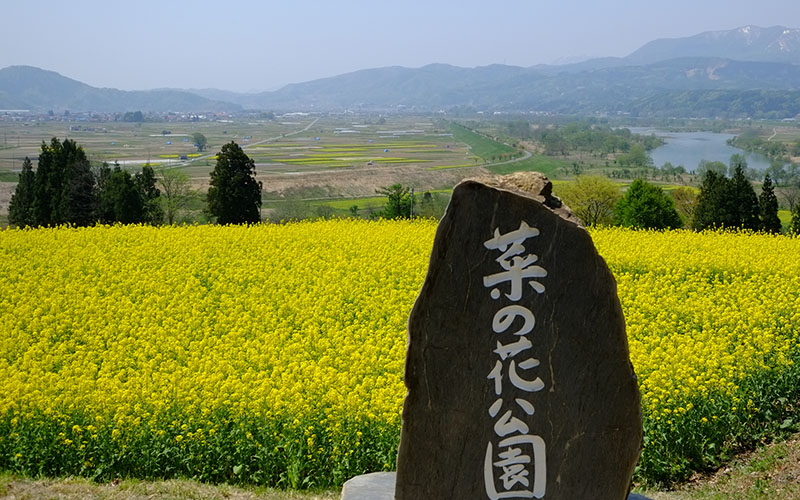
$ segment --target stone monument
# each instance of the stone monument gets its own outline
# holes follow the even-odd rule
[[[458,185],[437,231],[427,276],[409,319],[405,381],[408,391],[404,405],[395,494],[396,500],[546,499],[559,500],[624,500],[627,496],[633,471],[641,449],[642,431],[639,392],[629,356],[624,320],[617,295],[615,280],[578,219],[551,193],[552,185],[542,174],[527,173],[497,178],[467,180]]]

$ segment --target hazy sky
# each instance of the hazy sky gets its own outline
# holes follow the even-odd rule
[[[272,1],[136,0],[72,0],[68,1],[4,0],[0,15],[0,68],[12,65],[30,65],[52,70],[94,86],[131,90],[167,87],[192,88],[212,87],[240,91],[270,90],[288,83],[300,82],[366,68],[397,65],[415,67],[437,62],[470,67],[498,63],[523,66],[597,56],[625,56],[652,39],[688,36],[705,31],[731,29],[750,24],[763,27],[779,25],[800,29],[800,0],[623,0],[461,0],[448,2],[412,0],[390,2],[350,0],[309,1],[295,0]]]

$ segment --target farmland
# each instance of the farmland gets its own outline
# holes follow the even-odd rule
[[[55,137],[73,139],[84,147],[91,162],[115,164],[133,171],[148,163],[158,168],[178,169],[186,173],[199,193],[205,192],[217,152],[224,143],[235,140],[255,162],[258,178],[264,183],[265,219],[282,202],[296,200],[332,201],[374,197],[376,189],[397,183],[412,186],[419,192],[452,188],[462,178],[488,172],[484,165],[501,162],[498,151],[503,150],[503,161],[513,160],[511,155],[520,156],[515,149],[457,127],[443,120],[408,116],[377,119],[365,118],[292,116],[274,120],[135,123],[113,122],[0,122],[0,188],[0,214],[5,213],[23,158],[30,157],[35,163],[41,143]],[[206,151],[198,152],[191,137],[195,133],[202,133],[208,140]]]
[[[56,475],[77,474],[102,480],[118,476],[179,477],[302,488],[336,485],[358,472],[393,469],[399,432],[406,319],[424,275],[435,226],[431,221],[377,222],[336,220],[283,225],[158,227],[126,226],[76,229],[8,230],[0,233],[0,282],[5,292],[0,303],[0,468],[18,473]],[[794,257],[800,250],[798,238],[733,233],[641,232],[618,229],[593,229],[592,236],[617,279],[645,416],[645,447],[635,479],[647,485],[668,484],[722,463],[737,451],[797,427],[796,403],[800,378],[797,326],[800,322],[800,268]]]

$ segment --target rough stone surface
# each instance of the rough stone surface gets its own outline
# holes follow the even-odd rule
[[[378,472],[355,477],[345,483],[342,492],[341,500],[393,500],[395,487],[396,474],[393,472]],[[650,500],[642,495],[634,494],[630,494],[627,500]]]
[[[467,180],[458,185],[437,231],[426,279],[409,319],[405,381],[408,391],[404,405],[395,496],[396,500],[430,500],[514,498],[521,491],[529,491],[528,498],[599,500],[625,499],[641,448],[642,429],[639,393],[629,356],[624,320],[617,295],[615,280],[576,217],[552,195],[550,182],[539,173],[488,180]],[[512,352],[512,344],[522,348],[529,341],[529,347]],[[501,344],[510,352],[502,358]]]
[[[355,477],[349,480],[344,484],[341,497],[342,500],[393,500],[396,476],[395,472],[378,472]]]

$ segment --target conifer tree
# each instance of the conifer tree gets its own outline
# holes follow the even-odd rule
[[[26,157],[23,163],[22,170],[19,176],[19,181],[11,198],[9,208],[9,222],[18,227],[35,226],[36,222],[33,213],[34,187],[34,180],[35,176],[30,159]]]
[[[87,226],[96,222],[95,208],[97,195],[95,178],[88,161],[84,159],[67,163],[65,167],[62,191],[57,209],[59,221],[80,226]]]
[[[791,234],[800,235],[800,203],[796,203],[792,211],[791,225],[790,226],[789,231]]]
[[[107,223],[119,222],[124,224],[139,223],[143,221],[143,205],[140,193],[135,181],[128,171],[115,167],[104,182],[100,193],[99,208],[102,222]]]
[[[764,179],[761,192],[759,196],[759,203],[760,211],[759,215],[760,221],[760,230],[766,232],[777,234],[781,232],[782,226],[781,222],[778,216],[778,202],[770,176],[767,174]]]
[[[34,194],[33,213],[37,225],[49,225],[70,222],[67,210],[68,204],[62,204],[61,199],[65,191],[65,183],[69,179],[84,179],[85,175],[84,166],[74,167],[76,163],[85,163],[88,167],[88,161],[83,149],[70,139],[65,139],[63,143],[54,137],[49,145],[43,142],[41,148],[38,165],[34,179]],[[70,191],[84,185],[81,180],[76,184],[66,189]]]
[[[745,175],[744,170],[746,164],[739,163],[734,166],[734,174],[731,179],[732,189],[732,197],[728,202],[733,220],[733,226],[756,231],[760,228],[759,211],[759,201],[750,181]]]
[[[702,230],[717,227],[729,227],[733,224],[733,219],[730,213],[729,205],[726,201],[730,195],[730,182],[727,178],[713,170],[707,170],[704,174],[692,223],[693,228],[697,230]]]
[[[211,173],[210,185],[207,196],[208,202],[208,208],[211,214],[216,217],[219,224],[229,224],[256,223],[260,221],[261,194],[262,184],[255,179],[255,164],[234,141],[224,145],[218,154],[215,168]]]
[[[163,210],[159,201],[160,192],[156,185],[156,178],[155,173],[152,167],[148,165],[144,165],[141,172],[136,174],[134,179],[142,202],[143,214],[143,222],[154,224],[161,223],[163,218]]]

